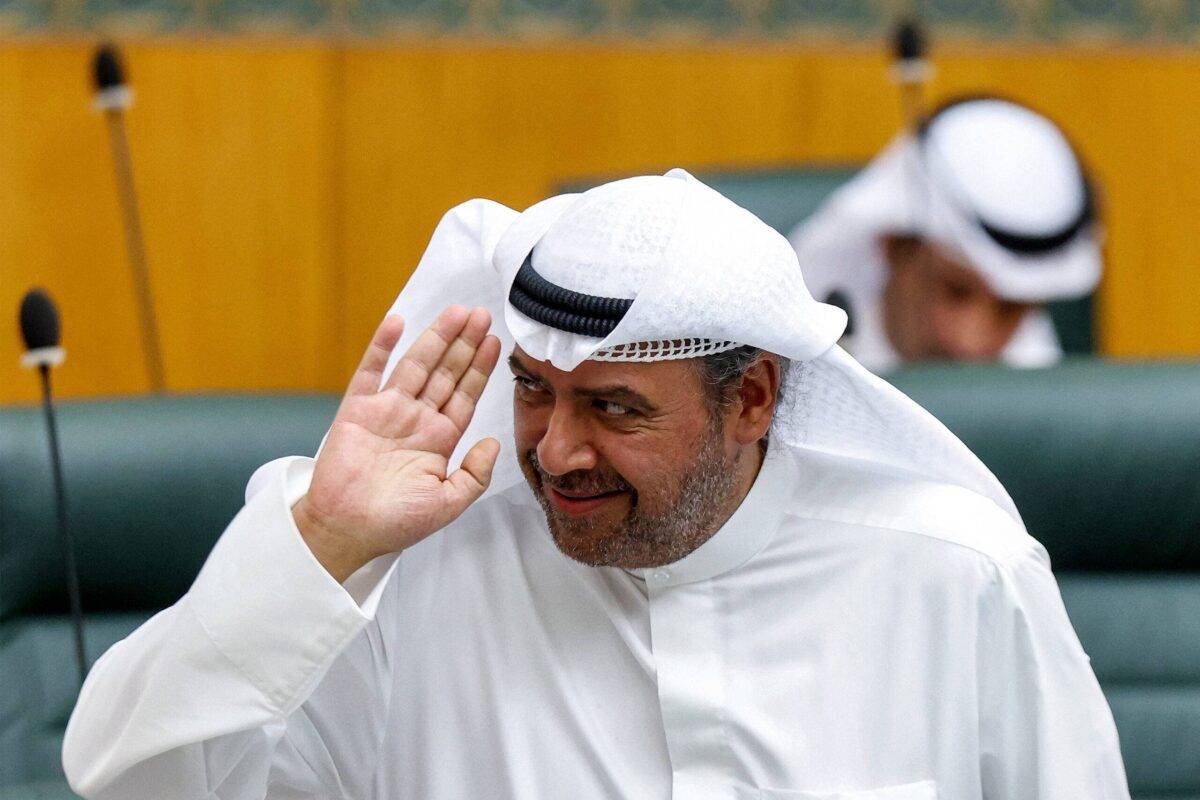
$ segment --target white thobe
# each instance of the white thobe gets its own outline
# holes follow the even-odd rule
[[[642,571],[586,567],[558,553],[529,489],[520,485],[477,503],[454,523],[399,556],[379,559],[339,586],[315,560],[295,528],[289,508],[306,488],[312,461],[288,458],[265,468],[187,595],[109,651],[93,668],[67,731],[63,762],[75,791],[95,800],[234,800],[298,798],[462,800],[469,798],[615,798],[887,800],[1063,800],[1128,798],[1112,717],[1064,611],[1044,550],[993,502],[964,489],[921,481],[823,455],[780,448],[770,452],[749,495],[720,531],[691,555],[667,567]]]

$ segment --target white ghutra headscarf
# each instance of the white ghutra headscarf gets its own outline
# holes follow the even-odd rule
[[[800,255],[806,279],[815,296],[823,298],[833,291],[868,286],[878,292],[885,279],[882,258],[872,257],[883,234],[915,234],[947,245],[962,255],[998,296],[1015,301],[1036,303],[1080,297],[1094,290],[1102,274],[1101,233],[1096,217],[1095,198],[1079,157],[1065,135],[1051,120],[1019,104],[998,98],[982,97],[953,101],[931,116],[916,135],[904,132],[792,234],[793,246]]]
[[[679,169],[664,176],[635,177],[599,186],[584,193],[554,196],[519,213],[491,201],[473,199],[449,211],[439,224],[417,268],[391,309],[406,319],[406,328],[386,371],[449,303],[489,308],[505,354],[518,344],[530,357],[569,372],[585,360],[656,360],[691,357],[747,344],[791,360],[784,406],[777,409],[772,441],[870,463],[890,471],[961,486],[992,499],[1020,522],[1014,504],[992,473],[937,420],[889,384],[866,371],[836,344],[847,322],[841,309],[815,301],[805,286],[794,252],[786,239],[750,213]],[[506,447],[495,469],[489,495],[524,480],[511,450],[513,427],[511,390],[504,380],[490,381],[455,457],[484,436],[494,436]],[[565,318],[572,299],[581,302],[586,320]]]

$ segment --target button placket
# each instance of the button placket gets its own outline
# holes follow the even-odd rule
[[[672,769],[673,797],[701,800],[733,800],[732,787],[735,774],[734,761],[722,722],[722,710],[727,696],[719,627],[710,581],[669,586],[670,575],[659,582],[651,573],[649,604],[652,646],[655,660],[660,708]]]

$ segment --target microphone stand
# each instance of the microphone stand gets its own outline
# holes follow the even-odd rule
[[[76,560],[74,542],[67,521],[65,486],[61,462],[61,453],[51,392],[50,365],[41,362],[37,368],[41,379],[44,413],[48,434],[50,457],[55,495],[56,519],[60,542],[63,550],[65,573],[70,605],[80,685],[82,685],[88,670],[88,664],[84,640],[84,623],[82,609],[80,582]]]
[[[111,46],[102,46],[96,57],[97,88],[96,107],[104,113],[113,157],[127,253],[133,275],[141,326],[145,364],[152,391],[160,394],[165,391],[165,378],[160,341],[133,173],[132,161],[125,130],[124,112],[132,103],[132,91],[125,85],[117,50]]]
[[[927,46],[926,35],[915,17],[900,21],[893,35],[894,59],[889,73],[899,88],[901,112],[904,128],[913,139],[911,156],[906,166],[909,173],[907,192],[907,222],[912,233],[919,233],[926,222],[929,201],[920,152],[919,132],[923,121],[925,92],[934,70],[926,58]]]

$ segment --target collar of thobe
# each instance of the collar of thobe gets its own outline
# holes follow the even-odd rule
[[[708,580],[738,568],[750,560],[766,546],[779,528],[798,481],[798,468],[784,447],[769,448],[752,487],[735,512],[716,533],[697,549],[678,561],[659,567],[629,570],[630,574],[643,579],[652,590]]]

